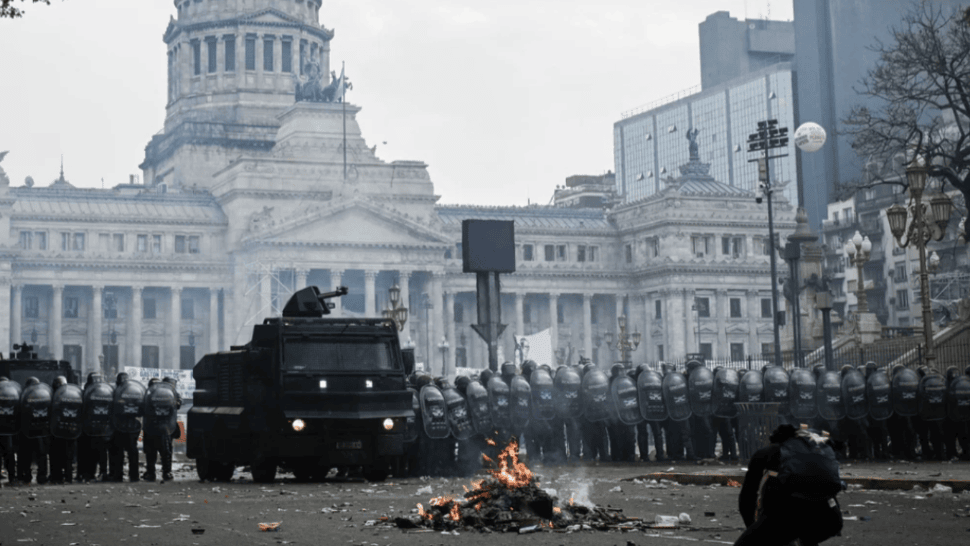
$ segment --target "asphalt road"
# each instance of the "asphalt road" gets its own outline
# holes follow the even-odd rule
[[[452,533],[404,531],[379,520],[409,514],[419,501],[427,506],[431,496],[462,494],[468,479],[406,479],[377,484],[360,482],[296,483],[286,475],[269,487],[250,482],[248,474],[237,471],[233,483],[199,483],[190,464],[184,464],[173,482],[124,484],[101,483],[3,488],[0,492],[0,545],[187,545],[263,544],[408,545],[490,545],[508,543],[547,545],[659,545],[692,543],[732,544],[744,526],[737,512],[738,488],[719,486],[685,486],[623,479],[670,468],[667,464],[534,467],[543,488],[555,489],[561,499],[588,497],[594,504],[622,509],[625,515],[651,520],[657,515],[689,514],[692,523],[679,529],[660,532],[581,531],[572,533],[550,530],[524,535],[513,533],[483,533],[471,530]],[[970,493],[849,490],[838,497],[847,518],[843,533],[825,544],[880,545],[893,544],[942,545],[965,543],[970,537]],[[926,463],[904,472],[932,475],[943,469],[953,474],[970,474],[970,464]],[[261,532],[258,523],[282,522],[276,532]],[[676,471],[703,471],[703,467],[679,466]]]

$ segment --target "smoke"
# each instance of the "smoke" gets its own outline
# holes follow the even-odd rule
[[[594,508],[595,504],[590,498],[590,481],[587,477],[585,467],[579,466],[573,478],[574,484],[569,488],[562,488],[568,490],[570,495],[569,499],[560,499],[560,502],[567,504],[571,501],[572,503],[589,508]]]

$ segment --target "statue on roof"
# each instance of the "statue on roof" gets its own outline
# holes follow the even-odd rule
[[[697,142],[697,137],[699,130],[695,128],[687,130],[686,137],[689,142],[689,146],[690,160],[699,160],[699,150]]]
[[[342,73],[339,77],[335,71],[331,71],[330,83],[324,87],[323,82],[325,75],[319,58],[311,54],[306,57],[303,64],[305,78],[294,75],[295,83],[295,97],[297,102],[339,102],[343,99],[344,90],[353,88]]]
[[[1,165],[0,168],[0,187],[4,187],[9,186],[9,179],[6,174]],[[0,153],[0,163],[4,158],[10,151],[4,151]]]

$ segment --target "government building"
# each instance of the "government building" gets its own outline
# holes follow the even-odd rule
[[[683,359],[690,352],[733,361],[771,350],[772,323],[767,210],[744,185],[716,179],[698,152],[709,142],[679,138],[683,159],[635,199],[623,193],[620,177],[573,177],[555,193],[554,205],[521,207],[441,206],[424,162],[381,160],[367,144],[356,119],[362,107],[341,100],[343,79],[333,77],[329,57],[335,32],[319,24],[320,0],[176,0],[177,12],[165,32],[169,86],[164,128],[147,143],[141,178],[106,190],[76,187],[65,172],[49,184],[14,186],[0,173],[0,308],[9,311],[0,339],[31,343],[40,354],[69,360],[85,372],[129,366],[190,369],[203,354],[248,342],[254,324],[279,313],[292,291],[308,285],[350,288],[333,312],[338,316],[381,316],[391,286],[397,284],[410,315],[400,337],[415,344],[417,359],[436,373],[487,365],[487,348],[470,327],[476,320],[474,275],[462,273],[460,227],[463,219],[514,220],[518,271],[502,276],[504,334],[500,344],[509,360],[514,351],[514,336],[549,330],[555,355],[574,364],[580,355],[607,366],[620,357],[605,334],[616,333],[620,314],[643,338],[632,358],[636,363]],[[775,227],[783,236],[795,230],[795,210],[783,195],[775,195]]]

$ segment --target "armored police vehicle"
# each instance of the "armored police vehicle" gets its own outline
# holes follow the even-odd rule
[[[284,308],[282,317],[268,318],[254,328],[252,340],[244,346],[233,346],[230,351],[205,355],[193,369],[196,387],[187,425],[187,456],[196,460],[199,479],[228,480],[237,466],[249,465],[255,482],[272,482],[279,467],[290,470],[301,480],[322,478],[334,467],[342,471],[362,470],[366,479],[383,480],[391,468],[399,466],[405,453],[405,433],[407,420],[414,417],[411,392],[407,390],[406,377],[412,371],[403,358],[395,324],[391,320],[367,318],[323,318],[333,305],[327,299],[347,294],[346,286],[322,295],[315,286],[296,291]]]
[[[23,386],[29,377],[37,377],[41,383],[51,385],[56,377],[63,376],[72,384],[80,384],[80,378],[78,372],[74,370],[69,362],[61,360],[39,359],[37,353],[33,352],[33,346],[26,344],[16,344],[10,359],[4,359],[0,354],[0,377],[5,377]]]

